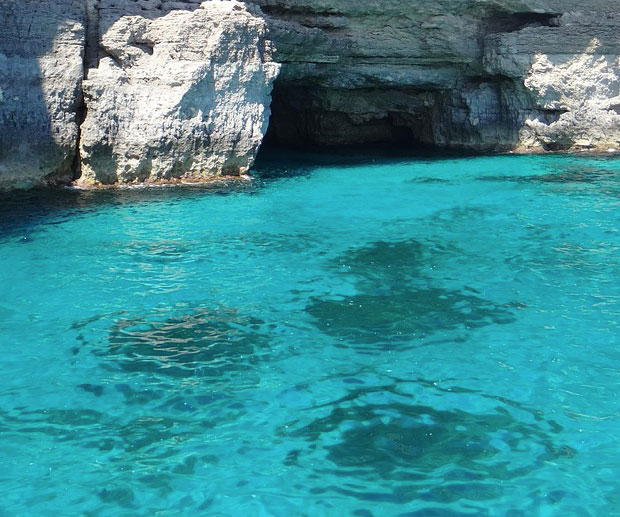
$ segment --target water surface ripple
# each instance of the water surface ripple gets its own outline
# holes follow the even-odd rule
[[[281,156],[262,159],[254,183],[210,187],[14,193],[0,198],[0,494],[0,515],[74,515],[439,516],[620,515],[620,411],[618,406],[620,293],[620,161],[602,157],[401,158],[357,156]]]

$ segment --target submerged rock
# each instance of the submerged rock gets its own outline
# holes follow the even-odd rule
[[[373,353],[378,349],[389,350],[406,347],[418,346],[431,336],[452,331],[466,331],[490,325],[515,323],[516,319],[512,311],[505,306],[468,292],[466,287],[460,290],[443,287],[427,273],[430,250],[414,239],[391,242],[379,241],[357,248],[350,249],[326,264],[329,269],[335,269],[353,280],[357,293],[348,295],[329,294],[311,297],[305,309],[316,327],[325,334],[336,339],[335,346],[352,347],[358,350]],[[436,260],[441,254],[434,250],[433,255]],[[450,336],[457,342],[463,337]]]
[[[578,452],[562,441],[561,428],[554,420],[541,417],[532,420],[526,407],[513,406],[509,400],[500,401],[494,408],[483,409],[484,403],[476,412],[458,407],[463,398],[446,396],[441,407],[432,407],[404,397],[395,386],[351,389],[344,398],[326,403],[321,414],[311,419],[295,420],[280,430],[282,436],[300,440],[285,460],[285,464],[313,471],[318,478],[326,479],[326,472],[338,477],[339,483],[326,483],[315,489],[317,494],[332,494],[364,500],[402,505],[414,501],[425,501],[440,504],[501,500],[505,496],[504,483],[509,487],[519,482],[542,464],[569,461]],[[469,402],[485,399],[484,394],[470,394]],[[419,515],[434,515],[421,511]]]
[[[416,340],[421,341],[434,333],[460,329],[471,329],[494,324],[507,324],[516,321],[513,315],[503,307],[478,297],[460,292],[437,288],[428,288],[390,295],[361,294],[335,299],[314,297],[305,310],[314,320],[315,325],[323,332],[340,340],[343,346],[372,345],[387,349],[397,348],[400,343],[407,343]]]
[[[218,378],[249,370],[251,365],[257,361],[259,352],[269,348],[269,338],[261,329],[264,322],[256,318],[238,315],[234,310],[211,310],[196,308],[193,312],[169,317],[162,321],[139,318],[131,320],[121,318],[110,332],[108,349],[102,350],[99,355],[124,371],[146,373],[178,378],[199,377],[205,379]]]

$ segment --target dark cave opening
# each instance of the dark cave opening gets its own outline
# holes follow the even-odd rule
[[[502,76],[472,76],[464,80],[455,88],[374,86],[361,88],[330,87],[310,81],[276,81],[272,94],[271,115],[267,133],[262,148],[267,150],[277,148],[306,151],[327,151],[358,150],[376,152],[383,150],[395,150],[412,155],[445,154],[492,154],[510,151],[517,146],[522,122],[519,101],[521,93],[514,81]],[[548,113],[543,113],[545,120],[553,115]]]
[[[263,144],[265,148],[282,147],[301,150],[353,149],[362,147],[381,148],[395,147],[416,150],[426,150],[432,148],[432,111],[429,107],[429,92],[412,90],[393,90],[366,88],[349,90],[308,85],[276,83],[273,91],[269,127]]]
[[[562,14],[558,13],[515,12],[517,13],[503,12],[499,12],[489,17],[486,22],[487,33],[500,33],[515,32],[528,27],[559,27],[561,24],[560,19]]]

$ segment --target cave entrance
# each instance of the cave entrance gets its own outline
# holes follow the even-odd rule
[[[290,84],[277,81],[272,92],[271,114],[269,126],[264,142],[265,148],[282,147],[307,150],[371,147],[396,147],[410,149],[414,151],[432,148],[434,140],[432,126],[432,94],[427,91],[386,89],[382,88],[347,89],[329,88],[313,85]]]

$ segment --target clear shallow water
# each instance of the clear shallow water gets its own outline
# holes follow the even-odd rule
[[[0,208],[0,515],[226,515],[295,516],[620,515],[620,434],[618,322],[620,318],[620,161],[605,158],[513,157],[408,160],[290,157],[262,162],[257,182],[225,189],[183,188],[89,192],[29,193],[2,198]]]

